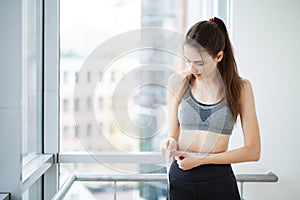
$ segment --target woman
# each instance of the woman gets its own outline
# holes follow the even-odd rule
[[[189,65],[189,72],[173,75],[168,81],[168,104],[169,126],[168,138],[162,143],[162,153],[170,152],[170,157],[176,157],[170,166],[169,175],[170,186],[169,193],[170,199],[181,200],[205,199],[212,200],[234,200],[240,198],[235,177],[230,164],[251,161],[258,161],[260,157],[260,140],[258,123],[256,115],[253,91],[249,81],[239,76],[236,65],[231,44],[225,24],[221,19],[215,17],[207,21],[201,21],[192,26],[186,35],[183,46],[184,57]],[[227,151],[229,141],[231,133],[238,116],[240,116],[244,139],[244,145],[239,148]]]

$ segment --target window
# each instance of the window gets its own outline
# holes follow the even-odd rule
[[[69,72],[68,71],[64,71],[63,74],[63,83],[66,84],[69,82]]]
[[[116,72],[112,71],[110,76],[111,82],[114,82],[115,80],[115,73]]]
[[[77,138],[79,137],[80,130],[80,126],[78,125],[77,124],[74,128],[74,137]]]
[[[60,124],[74,124],[74,135],[61,140],[61,148],[70,151],[79,151],[83,149],[89,153],[97,151],[114,153],[159,152],[161,141],[167,136],[166,117],[166,91],[165,84],[171,73],[184,68],[184,61],[181,56],[172,52],[157,48],[137,48],[115,55],[118,50],[118,46],[126,48],[130,44],[126,42],[133,38],[121,38],[127,34],[131,34],[133,30],[140,30],[146,27],[155,27],[163,31],[147,37],[140,37],[138,42],[153,47],[161,45],[172,45],[176,43],[169,33],[176,33],[181,36],[186,32],[188,27],[201,18],[208,18],[219,13],[226,15],[224,4],[209,0],[197,1],[164,0],[160,1],[146,0],[116,1],[100,1],[86,0],[82,1],[60,0],[61,72],[71,68],[75,71],[75,80],[70,93],[68,86],[60,85],[60,90],[66,99],[74,99],[73,105],[74,113],[71,117],[61,113]],[[96,166],[79,164],[75,170],[71,165],[61,165],[61,171],[82,171],[115,172],[119,169],[130,168],[139,172],[147,172],[161,169],[161,166],[147,165],[141,165],[137,164],[129,167],[125,165],[114,166],[105,164]],[[144,184],[139,187],[146,191],[151,191],[155,194],[163,193],[161,189]],[[109,49],[101,52],[102,45],[113,43],[116,36],[123,39]],[[143,199],[162,198],[151,196],[149,192],[142,194],[141,189],[138,195]],[[107,66],[101,66],[103,62]],[[136,184],[133,188],[139,188]],[[92,54],[100,49],[98,53]]]
[[[101,134],[102,134],[101,130],[103,129],[103,124],[104,123],[100,122],[98,127],[100,131],[98,132]]]
[[[79,73],[77,72],[75,72],[75,83],[78,83],[79,81]]]
[[[91,136],[92,132],[92,128],[91,124],[87,124],[87,128],[86,133],[88,137]]]
[[[63,102],[63,111],[66,112],[68,111],[69,107],[69,100],[68,99],[64,99]]]
[[[77,111],[79,111],[79,107],[80,109],[79,104],[80,100],[77,98],[75,98],[74,106],[74,110]]]
[[[99,97],[98,100],[99,111],[101,111],[103,108],[103,103],[104,105],[103,98],[101,97]]]
[[[90,83],[91,81],[91,72],[89,70],[87,73],[87,83]]]
[[[100,71],[98,73],[98,78],[102,78],[101,77],[103,73],[104,72]]]
[[[69,133],[69,126],[64,126],[63,129],[63,138],[66,139],[68,137]]]
[[[86,101],[87,105],[87,109],[89,112],[92,108],[92,106],[91,97],[88,97]]]

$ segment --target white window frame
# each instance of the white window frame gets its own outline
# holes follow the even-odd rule
[[[43,16],[42,28],[43,32],[43,42],[42,53],[44,75],[37,77],[43,79],[42,102],[42,110],[43,116],[38,115],[42,122],[43,141],[40,141],[37,145],[37,154],[31,158],[29,162],[23,168],[22,161],[22,147],[23,123],[24,111],[21,101],[27,96],[22,96],[23,70],[23,51],[22,47],[23,43],[23,29],[25,25],[23,19],[23,0],[3,0],[0,7],[0,11],[3,16],[0,21],[5,27],[0,33],[1,51],[6,53],[0,55],[0,62],[1,66],[5,66],[0,76],[0,89],[3,96],[0,100],[0,123],[1,129],[0,152],[1,167],[0,174],[0,193],[10,193],[11,199],[22,199],[24,191],[29,191],[29,199],[40,199],[42,194],[44,199],[51,199],[58,189],[58,168],[55,162],[58,151],[58,115],[59,111],[58,102],[59,96],[58,83],[59,45],[58,41],[59,0],[41,1],[40,9]]]
[[[59,170],[57,162],[57,155],[59,151],[59,109],[60,111],[59,102],[59,55],[60,57],[59,46],[59,0],[53,0],[49,1],[44,1],[44,140],[43,153],[48,154],[54,155],[53,164],[49,170],[44,174],[43,178],[43,191],[44,199],[51,199],[58,190],[59,186]]]

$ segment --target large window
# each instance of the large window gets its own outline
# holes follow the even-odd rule
[[[180,52],[180,39],[190,25],[201,19],[207,19],[213,16],[220,16],[227,22],[227,5],[220,1],[166,0],[160,1],[146,0],[116,1],[76,0],[60,0],[60,30],[61,46],[60,69],[60,152],[87,152],[92,155],[96,152],[104,153],[129,154],[153,152],[159,153],[160,144],[167,134],[166,94],[167,90],[166,83],[169,76],[174,72],[184,69],[182,56]],[[105,172],[109,173],[130,172],[151,172],[163,170],[162,166],[134,164],[108,164],[99,159],[93,164],[61,164],[62,181],[72,172]],[[157,187],[132,184],[130,192],[133,197],[137,193],[147,199],[152,199],[151,194],[145,194],[145,191],[158,191]],[[88,191],[78,186],[73,191],[79,191],[94,193],[98,198],[102,195],[107,195],[104,190],[110,186],[106,184],[102,191],[92,188],[99,188],[97,184],[84,184]],[[154,193],[163,195],[163,191]],[[71,196],[77,195],[71,192]]]

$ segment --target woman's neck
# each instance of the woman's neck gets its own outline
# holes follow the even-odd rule
[[[203,77],[204,78],[198,79],[193,79],[191,86],[194,94],[195,95],[200,99],[204,101],[208,101],[215,102],[219,100],[225,96],[225,94],[223,82],[221,78],[208,79]]]

